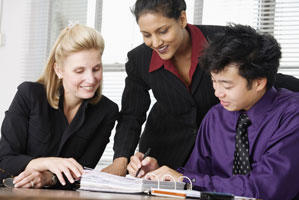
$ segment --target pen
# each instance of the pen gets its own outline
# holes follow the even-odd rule
[[[152,148],[148,148],[144,155],[144,156],[142,160],[143,160],[147,157],[149,156],[151,149]],[[141,169],[141,166],[137,171],[135,177],[137,177]]]

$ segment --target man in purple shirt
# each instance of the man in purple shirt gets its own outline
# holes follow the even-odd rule
[[[265,200],[284,200],[299,199],[299,158],[297,154],[299,150],[299,93],[294,93],[285,89],[276,89],[272,88],[278,68],[281,55],[280,46],[272,36],[259,34],[249,26],[236,25],[228,27],[224,35],[213,41],[205,51],[200,61],[205,69],[211,73],[215,95],[220,99],[220,104],[216,105],[210,109],[201,124],[193,151],[186,165],[176,171],[164,166],[152,172],[161,178],[165,173],[177,178],[183,175],[190,178],[195,189],[205,191],[213,191],[231,193],[235,195],[261,198]],[[250,121],[246,127],[237,128],[240,114],[246,114]],[[243,150],[240,150],[239,146],[243,146]]]

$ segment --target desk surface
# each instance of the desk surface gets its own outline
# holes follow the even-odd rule
[[[26,189],[12,188],[14,189],[8,188],[0,187],[0,200],[58,200],[56,199],[63,200],[95,200],[99,199],[110,200],[117,200],[115,199],[124,200],[154,200],[163,199],[168,200],[171,198],[164,198],[146,195],[144,194],[128,194],[108,193],[100,192],[78,191],[55,190],[43,189]]]
[[[108,193],[100,192],[78,191],[57,190],[43,189],[30,189],[10,188],[0,187],[0,200],[59,200],[96,200],[100,199],[107,200],[158,200],[162,199],[165,200],[176,199],[174,198],[170,198],[154,196],[150,196],[145,194],[130,194]],[[235,196],[235,200],[257,200],[253,198],[245,198],[241,197],[237,198]]]

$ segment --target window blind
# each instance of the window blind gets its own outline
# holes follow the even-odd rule
[[[104,67],[103,80],[103,94],[113,101],[118,104],[120,110],[121,106],[121,97],[124,86],[126,74],[124,71],[110,71],[106,69],[113,69],[113,67],[122,68],[124,68],[124,65],[108,66],[110,65],[106,66],[104,63],[103,69]],[[115,126],[113,130],[110,137],[110,141],[106,147],[106,148],[97,166],[97,168],[102,168],[112,163],[113,156],[114,154],[113,149],[115,130]]]
[[[273,34],[280,44],[282,49],[282,58],[280,64],[280,72],[298,77],[299,77],[299,0],[233,0],[229,1],[221,0],[205,0],[203,4],[203,24],[226,25],[229,23],[237,23],[249,25],[264,33]]]
[[[54,43],[60,32],[60,31],[71,23],[75,23],[86,24],[87,22],[87,9],[88,1],[86,0],[51,0],[50,3],[49,29],[48,38],[48,51],[49,51]]]
[[[293,75],[299,77],[299,0],[259,0],[258,3],[259,12],[258,24],[257,22],[258,27],[262,32],[266,32],[274,35],[280,44],[282,49],[282,58],[280,64],[280,72]]]
[[[87,8],[87,0],[46,0],[42,1],[36,0],[27,0],[30,7],[25,15],[26,16],[25,23],[27,24],[25,29],[23,30],[24,38],[22,48],[23,52],[21,56],[22,58],[22,66],[21,81],[36,81],[42,72],[50,50],[59,33],[70,21],[79,23],[86,24]]]
[[[32,0],[27,2],[30,4],[29,8],[25,14],[25,21],[24,19],[26,25],[23,31],[24,38],[22,42],[21,51],[22,49],[21,58],[22,62],[21,63],[21,82],[26,81],[36,81],[40,75],[44,66],[45,62],[47,58],[47,41],[48,31],[49,1],[46,1]]]
[[[193,23],[198,25],[201,24],[202,24],[203,7],[203,0],[197,0],[194,2],[194,6],[193,11],[194,9]]]

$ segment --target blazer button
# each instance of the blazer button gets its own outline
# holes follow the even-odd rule
[[[197,179],[193,178],[190,180],[194,183],[196,180]]]

